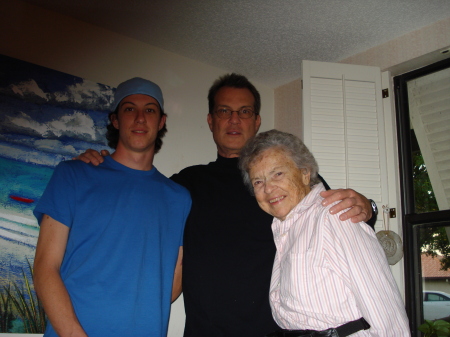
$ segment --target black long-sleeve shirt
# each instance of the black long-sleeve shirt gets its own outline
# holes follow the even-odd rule
[[[238,158],[226,158],[219,156],[217,161],[208,164],[189,167],[171,177],[176,182],[184,186],[190,191],[193,203],[185,228],[183,262],[183,290],[186,316],[185,337],[213,336],[218,337],[224,336],[231,337],[253,336],[260,337],[278,328],[272,317],[268,296],[275,249],[271,227],[273,217],[261,210],[256,201],[244,185],[238,166]]]

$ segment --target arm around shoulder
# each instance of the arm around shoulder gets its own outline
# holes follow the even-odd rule
[[[369,224],[373,229],[376,218],[376,214],[374,214],[371,201],[361,194],[351,189],[336,189],[334,190],[329,190],[321,192],[321,196],[325,198],[322,203],[324,207],[333,203],[333,202],[340,201],[339,203],[330,208],[330,213],[335,214],[348,208],[348,210],[340,215],[339,218],[342,222],[350,218],[353,223],[357,223],[363,221]]]
[[[78,160],[80,160],[86,163],[90,163],[96,166],[97,166],[104,161],[104,156],[106,156],[110,155],[109,151],[105,150],[101,150],[101,153],[95,150],[91,149],[87,149],[87,150],[76,157],[73,159]]]
[[[34,264],[34,283],[37,295],[43,303],[44,309],[53,327],[60,337],[75,336],[83,337],[87,335],[80,324],[74,311],[70,297],[60,275],[60,267],[63,259],[68,237],[69,231],[68,227],[45,214],[44,213],[41,223]]]

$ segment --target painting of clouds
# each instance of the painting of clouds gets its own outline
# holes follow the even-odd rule
[[[44,190],[52,174],[54,167],[61,161],[71,159],[88,148],[99,149],[108,149],[105,137],[108,113],[108,108],[113,98],[114,88],[43,67],[0,55],[0,309],[0,332],[40,332],[33,330],[31,319],[23,316],[13,299],[23,295],[27,306],[33,306],[35,293],[29,291],[32,285],[27,285],[27,281],[31,282],[30,264],[32,266],[39,228],[32,212]],[[9,297],[9,305],[4,304]]]

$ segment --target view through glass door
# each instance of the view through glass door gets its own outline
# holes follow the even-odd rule
[[[450,58],[427,67],[394,78],[396,91],[401,180],[402,187],[403,219],[405,237],[405,268],[407,284],[407,301],[408,313],[412,322],[413,336],[418,326],[426,320],[444,319],[450,321],[450,160]]]

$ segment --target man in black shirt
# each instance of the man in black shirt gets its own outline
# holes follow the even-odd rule
[[[271,230],[272,217],[261,210],[255,199],[244,186],[238,167],[239,153],[247,140],[256,135],[261,123],[260,110],[261,102],[259,92],[243,75],[229,74],[218,79],[211,88],[208,96],[209,110],[207,120],[218,150],[217,160],[208,164],[189,167],[170,177],[176,182],[184,186],[190,191],[192,199],[192,208],[185,227],[183,266],[183,288],[186,317],[184,337],[261,337],[278,328],[272,317],[268,298],[272,267],[275,254],[275,247]],[[326,204],[340,200],[344,200],[330,209],[334,213],[350,207],[352,208],[340,217],[351,218],[354,222],[370,220],[372,214],[371,203],[363,196],[350,189],[327,191],[324,195]],[[100,160],[97,153],[89,152],[80,159],[95,163]],[[181,280],[175,280],[174,289],[181,289],[176,284]],[[175,291],[173,298],[180,294]]]
[[[213,84],[208,94],[209,106],[208,123],[218,150],[218,159],[210,164],[188,167],[170,178],[184,186],[190,191],[193,203],[185,228],[183,266],[183,288],[186,316],[185,337],[204,336],[225,337],[237,337],[248,336],[261,337],[278,328],[272,317],[268,298],[271,274],[275,251],[271,226],[272,218],[260,210],[255,199],[244,186],[237,163],[240,151],[248,139],[256,135],[261,123],[260,110],[260,96],[255,87],[243,76],[232,74],[222,77]],[[333,198],[340,199],[347,198],[338,209],[346,208],[356,203],[347,216],[361,212],[354,220],[369,220],[371,213],[370,203],[367,199],[351,190],[339,191]]]

